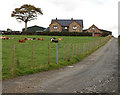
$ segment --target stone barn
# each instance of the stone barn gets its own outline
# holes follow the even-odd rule
[[[107,30],[100,29],[96,26],[93,24],[92,26],[85,30],[83,31],[85,32],[92,33],[92,36],[96,37],[107,36],[108,35],[112,35],[112,32],[111,31],[107,31]]]
[[[87,30],[83,32],[93,33],[92,34],[92,36],[97,37],[103,36],[102,35],[103,32],[93,24],[92,26],[87,29],[85,29]]]

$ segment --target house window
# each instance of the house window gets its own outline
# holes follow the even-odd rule
[[[68,29],[66,26],[65,29]]]
[[[76,30],[77,28],[77,26],[73,26],[73,30]]]
[[[94,26],[92,29],[95,30]]]
[[[53,26],[54,29],[58,29],[58,26]]]

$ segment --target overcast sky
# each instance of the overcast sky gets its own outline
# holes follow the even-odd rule
[[[95,24],[98,28],[107,30],[112,31],[112,32],[114,36],[118,36],[118,1],[120,0],[1,0],[0,5],[0,30],[7,30],[7,28],[9,28],[13,30],[18,30],[20,31],[25,27],[24,22],[21,23],[16,20],[16,19],[11,17],[11,15],[12,11],[16,8],[18,8],[24,4],[29,4],[33,5],[42,9],[44,15],[39,15],[37,19],[38,20],[36,20],[29,22],[28,21],[28,26],[39,25],[37,26],[42,26],[46,28],[48,27],[51,22],[51,19],[55,19],[56,17],[59,19],[72,19],[70,18],[77,19],[83,19],[84,29],[86,29],[90,27],[91,25]]]

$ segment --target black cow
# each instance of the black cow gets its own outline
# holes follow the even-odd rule
[[[57,38],[52,37],[54,38],[49,39],[52,41],[50,42],[58,43],[58,40],[54,40]]]

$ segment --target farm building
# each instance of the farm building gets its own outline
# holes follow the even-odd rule
[[[98,28],[98,27],[93,24],[92,26],[85,30],[83,31],[85,32],[92,33],[92,36],[98,37],[103,36],[112,35],[112,32],[110,31],[105,30],[101,29]]]
[[[101,29],[100,30],[105,34],[112,35],[112,32],[110,31],[105,30]]]
[[[6,31],[2,30],[0,30],[0,35],[4,34]]]
[[[36,26],[27,27],[27,31],[30,32],[44,32],[42,31],[46,28],[42,27],[35,25]],[[23,33],[25,30],[25,28],[23,28],[22,31]]]
[[[52,19],[51,24],[50,23],[49,28],[50,32],[82,32],[83,28],[83,20],[77,19],[72,19],[74,18],[68,19],[59,19],[55,18],[57,19]]]
[[[47,28],[42,31],[48,31],[49,32],[50,31],[49,28],[48,26]]]

